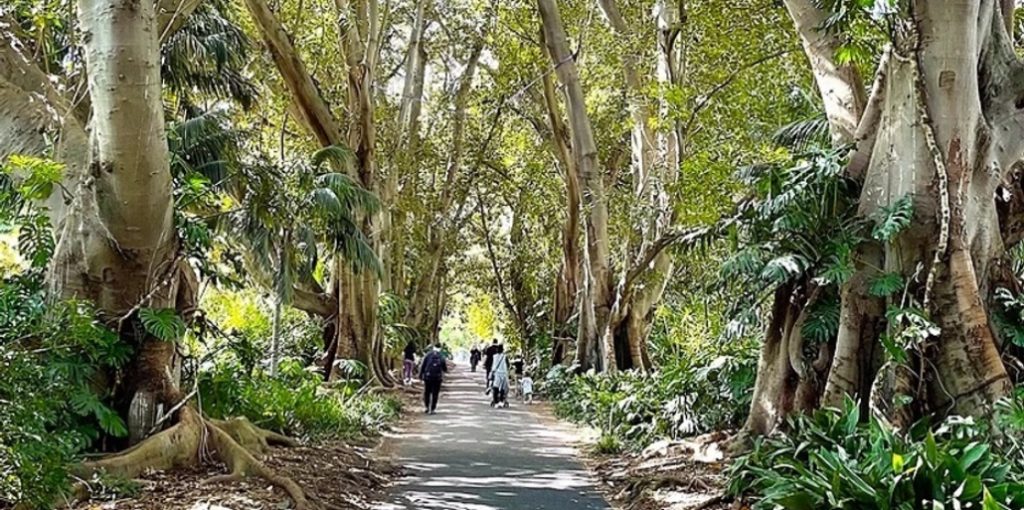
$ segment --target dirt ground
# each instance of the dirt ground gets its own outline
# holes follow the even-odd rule
[[[262,460],[278,473],[289,477],[305,490],[308,497],[325,507],[352,510],[368,509],[383,498],[384,493],[391,481],[404,475],[402,468],[385,460],[389,441],[386,435],[376,439],[352,442],[328,441],[292,448],[273,448]],[[94,490],[92,499],[73,506],[75,510],[285,510],[295,505],[282,490],[259,478],[250,478],[234,483],[204,483],[209,477],[226,474],[225,466],[215,462],[205,462],[193,468],[151,473],[135,481],[139,490],[130,497],[99,494]],[[417,408],[411,404],[417,397],[414,392],[396,391],[396,395],[403,399],[403,414]]]
[[[638,453],[603,455],[588,449],[587,465],[601,483],[609,501],[620,510],[743,510],[748,507],[728,496],[725,491],[728,481],[723,472],[726,465],[719,445],[727,437],[721,433],[715,433],[687,440],[659,442]]]
[[[380,496],[389,481],[401,472],[397,467],[374,459],[373,443],[353,444],[341,442],[328,442],[314,446],[305,446],[294,448],[274,448],[263,460],[279,473],[290,477],[306,490],[306,494],[335,507],[346,509],[365,509]],[[252,478],[236,483],[202,483],[209,477],[227,473],[222,466],[211,462],[194,468],[152,473],[136,481],[140,490],[133,497],[104,501],[100,497],[79,504],[73,508],[95,510],[279,510],[291,508],[292,503],[284,492],[257,478]]]

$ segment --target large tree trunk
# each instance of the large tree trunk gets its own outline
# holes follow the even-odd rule
[[[1013,10],[995,2],[952,1],[939,3],[914,2],[911,13],[902,16],[903,34],[895,43],[892,59],[886,59],[860,125],[873,127],[869,144],[861,143],[862,161],[855,155],[851,163],[852,175],[863,178],[859,215],[869,216],[907,196],[913,197],[914,215],[910,226],[889,243],[866,242],[857,252],[858,271],[842,288],[840,329],[835,342],[821,346],[817,360],[805,359],[798,326],[813,301],[815,292],[803,289],[804,299],[793,299],[800,285],[780,288],[761,359],[753,406],[745,431],[756,435],[770,432],[788,412],[836,403],[848,395],[861,399],[877,415],[900,427],[921,414],[984,415],[1012,386],[1000,355],[988,307],[997,282],[1006,275],[997,269],[1005,254],[1004,231],[1015,219],[998,217],[996,191],[1016,170],[1015,165],[1024,155],[1023,123],[1019,105],[1023,90],[1018,79],[1024,68],[1014,54],[1004,20]],[[868,295],[867,284],[880,270],[900,273],[909,284],[907,295],[925,308],[940,333],[908,345],[909,362],[880,358],[880,335],[899,330],[900,324],[886,323],[881,301]],[[837,124],[832,125],[838,139],[850,132]],[[912,398],[911,406],[898,405],[900,394]],[[794,304],[785,311],[779,301]],[[823,386],[815,379],[826,374]]]
[[[554,0],[537,0],[548,51],[557,75],[565,90],[572,141],[582,185],[581,193],[586,217],[583,288],[581,296],[580,324],[577,345],[577,361],[581,369],[586,370],[593,367],[614,370],[613,338],[606,332],[612,311],[611,295],[610,244],[608,226],[608,207],[604,186],[604,174],[601,167],[577,67],[569,47],[558,7]],[[595,350],[599,356],[593,357]]]
[[[127,414],[130,437],[136,441],[147,435],[155,422],[160,407],[168,408],[180,397],[174,372],[175,344],[147,335],[136,314],[141,307],[172,308],[193,303],[195,288],[188,284],[193,280],[182,275],[191,270],[177,253],[177,239],[172,216],[171,178],[161,99],[160,60],[154,3],[119,0],[82,0],[79,4],[79,18],[88,69],[88,82],[94,113],[91,126],[91,178],[80,180],[61,226],[49,281],[58,296],[92,300],[124,339],[136,348],[122,384],[115,391],[116,405]]]
[[[377,175],[376,148],[376,123],[374,117],[374,94],[379,28],[378,6],[376,0],[336,0],[343,46],[348,74],[348,110],[351,115],[348,125],[347,146],[355,152],[355,163],[349,174],[366,189],[375,192],[380,191]],[[394,380],[378,362],[378,350],[382,348],[377,317],[379,282],[378,276],[366,271],[357,271],[351,267],[351,262],[338,257],[335,268],[340,287],[339,298],[339,326],[338,357],[358,359],[368,366],[370,379],[385,386],[393,386]],[[368,233],[375,252],[379,252],[382,237],[387,233],[379,231],[380,218],[376,215],[361,214],[359,219],[363,231]]]

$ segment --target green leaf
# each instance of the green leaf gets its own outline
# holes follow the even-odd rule
[[[122,418],[112,410],[105,406],[101,406],[95,413],[101,428],[108,434],[115,437],[123,437],[127,436],[128,432],[126,425]]]
[[[892,455],[892,466],[894,473],[900,473],[904,470],[905,464],[905,460],[903,456],[899,454],[894,452]]]
[[[910,225],[913,214],[913,204],[912,197],[908,194],[888,206],[883,207],[874,215],[875,225],[872,231],[872,237],[883,242],[889,242]]]
[[[869,292],[872,296],[881,297],[887,297],[902,289],[904,285],[903,277],[898,273],[892,272],[886,272],[871,281],[869,285]]]
[[[139,317],[147,332],[160,339],[166,341],[177,341],[183,337],[187,328],[185,323],[175,310],[170,308],[157,309],[149,308],[143,308],[139,310]]]
[[[1004,507],[993,497],[988,488],[983,488],[983,501],[982,510],[1003,510]]]

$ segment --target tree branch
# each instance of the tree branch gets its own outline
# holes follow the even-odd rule
[[[705,227],[686,229],[674,229],[667,232],[652,243],[628,270],[623,281],[623,289],[628,292],[637,279],[647,271],[653,262],[663,251],[676,244],[694,244],[709,238],[721,229],[721,225],[714,227]]]
[[[292,302],[291,304],[294,308],[314,314],[325,318],[329,318],[337,314],[339,309],[339,303],[336,297],[323,292],[313,292],[296,286],[293,290]]]

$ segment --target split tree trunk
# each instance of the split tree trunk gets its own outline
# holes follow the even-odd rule
[[[569,353],[570,341],[575,332],[571,324],[572,318],[577,309],[580,280],[580,257],[579,242],[580,220],[580,187],[575,156],[570,147],[570,135],[562,117],[556,94],[554,80],[549,73],[545,73],[543,78],[544,104],[549,123],[551,143],[556,160],[559,164],[566,187],[566,216],[561,233],[562,249],[562,259],[556,281],[552,320],[552,364],[561,364]]]
[[[593,368],[615,370],[613,339],[606,331],[611,314],[612,283],[610,266],[610,243],[608,227],[608,207],[604,186],[604,173],[601,167],[576,63],[570,50],[558,6],[554,0],[537,0],[548,52],[559,80],[565,88],[566,99],[573,150],[577,156],[576,162],[582,185],[581,193],[585,215],[585,241],[588,248],[584,251],[583,276],[580,309],[580,322],[577,345],[577,362],[582,370]]]
[[[805,285],[787,285],[784,292],[776,292],[769,325],[761,351],[751,409],[744,431],[756,435],[767,434],[792,412],[816,407],[822,391],[819,380],[825,379],[834,346],[824,346],[824,369],[808,373],[803,368],[805,364],[801,359],[791,359],[789,354],[803,351],[802,338],[799,330],[786,329],[786,325],[795,323],[803,310],[808,305]],[[860,76],[852,65],[841,65],[834,59],[841,43],[835,36],[818,30],[826,15],[809,0],[786,0],[786,6],[794,22],[809,60],[818,90],[823,101],[834,144],[843,145],[855,142],[864,111],[863,86]],[[814,395],[797,406],[793,381],[800,378],[801,373],[805,379],[813,379]],[[851,321],[845,317],[841,320],[840,338],[848,337],[845,343],[860,343],[860,326],[852,330],[847,326]],[[844,293],[848,294],[855,285],[863,286],[866,275],[860,274],[844,285]],[[872,314],[877,313],[876,301],[864,299],[862,308]],[[860,387],[861,383],[854,374],[848,374],[851,382]],[[846,305],[843,312],[848,315],[854,310]],[[854,368],[861,365],[859,359],[851,362]]]
[[[842,288],[840,331],[834,342],[820,346],[818,360],[805,359],[799,326],[815,296],[809,284],[791,283],[779,288],[761,360],[752,409],[745,433],[767,434],[790,412],[836,403],[846,396],[858,398],[877,415],[900,427],[922,414],[986,415],[1013,388],[1000,355],[990,315],[991,296],[1006,275],[1000,269],[1012,231],[1003,231],[1017,218],[1000,217],[996,190],[1012,179],[1024,154],[1024,118],[1019,107],[1024,91],[1016,77],[1024,75],[1024,67],[1014,54],[1005,20],[1012,15],[1012,4],[963,0],[938,3],[912,2],[912,13],[902,15],[903,37],[895,42],[892,58],[885,60],[866,112],[859,116],[858,150],[851,163],[851,176],[864,179],[859,214],[866,217],[908,195],[914,198],[914,215],[910,226],[889,244],[865,243],[857,252],[858,271]],[[900,274],[909,282],[908,295],[923,305],[941,333],[912,347],[909,366],[879,358],[879,336],[899,326],[885,323],[882,303],[867,294],[867,283],[880,275],[879,269]],[[847,115],[831,115],[834,137],[841,141],[852,132],[838,120]],[[799,27],[807,6],[791,0],[790,6]],[[895,405],[901,394],[913,399],[909,406]],[[856,103],[838,102],[832,106],[849,108]],[[824,72],[814,72],[821,85]]]

